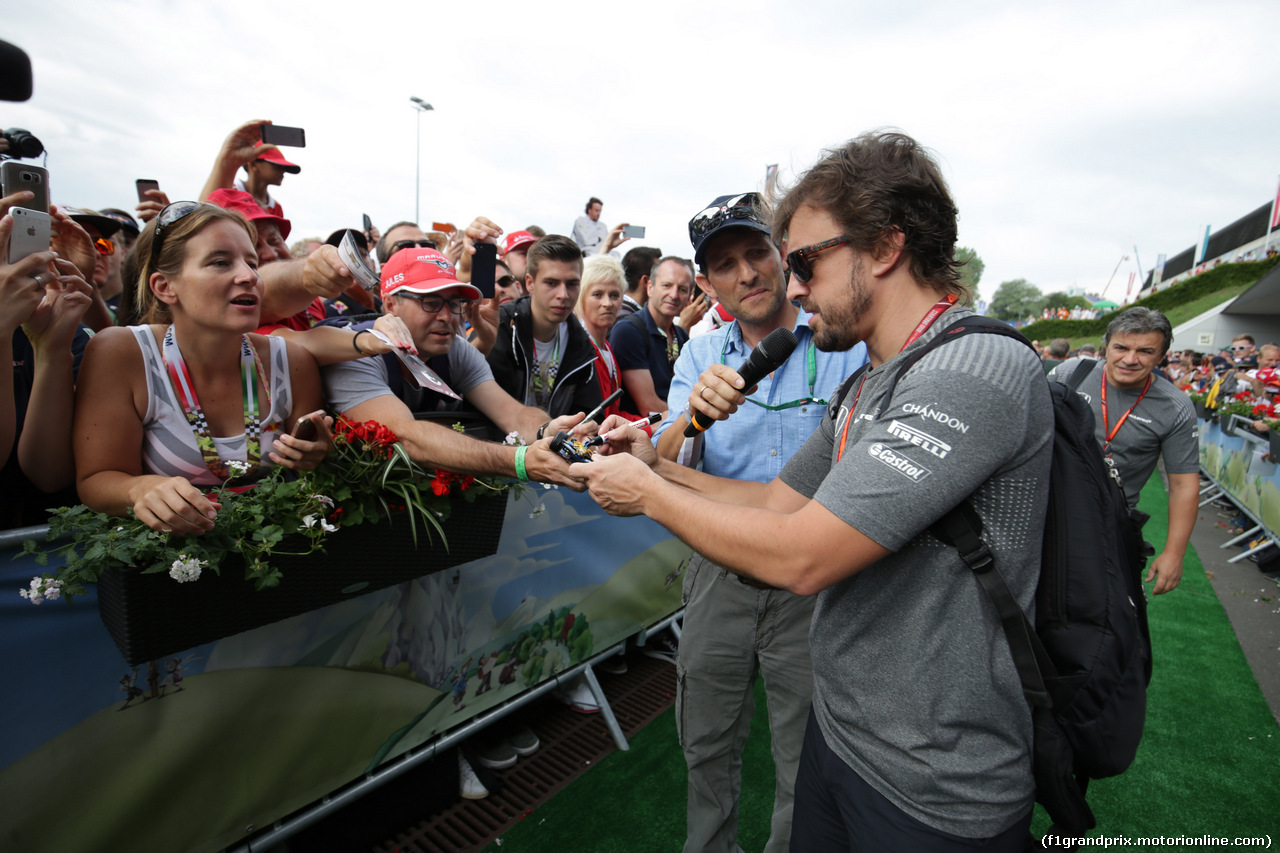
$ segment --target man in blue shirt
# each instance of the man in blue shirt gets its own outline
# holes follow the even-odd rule
[[[655,434],[659,454],[723,477],[769,483],[821,422],[829,393],[868,360],[863,343],[846,352],[819,352],[814,345],[808,314],[787,300],[781,257],[771,240],[758,193],[719,197],[688,223],[700,287],[735,316],[735,322],[688,341],[677,360],[668,398],[672,410]],[[769,853],[788,850],[795,776],[813,689],[808,634],[815,601],[735,575],[695,553],[684,577],[685,620],[680,643],[677,718],[689,773],[686,851],[736,852],[742,750],[754,710],[752,684],[759,673],[765,678],[776,780]],[[782,326],[795,332],[799,344],[785,363],[762,381],[739,409],[713,389],[737,376],[736,369],[767,334]],[[690,417],[686,402],[700,396],[728,416],[694,439],[682,438]]]

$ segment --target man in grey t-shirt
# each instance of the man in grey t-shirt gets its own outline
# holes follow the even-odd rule
[[[1169,481],[1169,532],[1162,552],[1152,561],[1145,581],[1156,581],[1153,592],[1160,595],[1179,586],[1183,560],[1196,519],[1199,487],[1199,455],[1197,423],[1194,408],[1186,394],[1154,372],[1172,343],[1172,325],[1160,311],[1137,306],[1124,312],[1109,324],[1104,343],[1104,362],[1092,361],[1093,369],[1076,388],[1094,411],[1096,436],[1105,456],[1118,472],[1131,511],[1136,509],[1140,493],[1163,453]],[[1061,364],[1049,376],[1064,383],[1073,375],[1082,359],[1075,358]]]
[[[787,234],[790,297],[801,300],[820,350],[843,350],[865,341],[871,365],[776,478],[767,484],[721,479],[658,458],[638,430],[616,430],[605,456],[570,467],[600,504],[613,514],[647,514],[719,565],[754,580],[818,598],[810,634],[815,690],[796,783],[791,850],[806,853],[852,849],[1021,851],[1027,839],[1033,802],[1030,714],[998,615],[957,552],[929,533],[931,524],[966,499],[982,520],[982,536],[1018,603],[1030,612],[1038,579],[1054,419],[1042,367],[1030,349],[1009,338],[978,334],[957,338],[927,355],[905,375],[887,404],[885,382],[909,355],[970,311],[953,306],[963,292],[955,266],[956,212],[937,165],[914,140],[897,133],[871,133],[828,152],[777,205],[772,234]],[[719,405],[723,399],[743,405],[741,377],[711,381],[715,406],[696,393],[689,404],[713,419],[734,416]]]

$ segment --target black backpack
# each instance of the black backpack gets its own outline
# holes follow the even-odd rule
[[[1123,491],[1097,445],[1093,410],[1074,390],[1096,364],[1085,360],[1066,382],[1049,381],[1056,420],[1049,495],[1034,627],[1017,604],[980,537],[981,520],[966,500],[929,528],[942,541],[957,548],[997,609],[1032,712],[1034,732],[1033,766],[1038,798],[1059,830],[1079,837],[1097,824],[1084,796],[1089,779],[1119,775],[1132,764],[1142,735],[1152,660],[1144,591],[1140,579],[1144,563],[1142,535],[1129,512]],[[879,412],[886,412],[897,381],[925,354],[949,341],[970,333],[1000,334],[1032,345],[1010,326],[984,317],[969,316],[950,326],[910,356],[892,377]],[[834,412],[862,370],[844,382],[831,403]]]

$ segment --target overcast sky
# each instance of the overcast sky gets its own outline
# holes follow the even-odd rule
[[[485,214],[510,231],[533,223],[566,235],[590,195],[604,199],[603,221],[647,226],[647,244],[691,255],[684,223],[716,195],[762,188],[766,164],[778,163],[784,183],[834,145],[872,128],[898,127],[936,152],[960,209],[960,244],[975,248],[987,266],[980,288],[988,299],[1001,281],[1024,277],[1047,293],[1076,286],[1099,292],[1125,254],[1108,296],[1121,300],[1129,274],[1190,246],[1209,224],[1218,229],[1271,199],[1280,173],[1280,138],[1274,80],[1280,2],[1060,3],[965,2],[867,3],[825,0],[613,3],[185,2],[2,1],[5,38],[32,56],[36,92],[25,104],[0,103],[0,126],[29,128],[46,144],[54,201],[89,207],[132,207],[135,178],[155,178],[174,200],[198,193],[221,139],[243,120],[260,118],[307,129],[307,148],[285,150],[303,169],[274,192],[294,225],[291,239],[357,225],[366,211],[380,227],[414,216],[416,131],[421,120],[421,220],[465,223]],[[418,118],[409,96],[420,96],[436,108]]]

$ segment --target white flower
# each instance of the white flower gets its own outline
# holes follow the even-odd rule
[[[327,533],[337,530],[337,526],[331,524],[321,516],[314,514],[310,514],[302,518],[304,526],[298,529],[302,531],[315,528],[318,524],[322,531]]]
[[[503,441],[503,445],[518,445],[522,443],[521,437],[517,431],[510,431],[505,437]]]
[[[227,463],[228,469],[232,478],[240,477],[246,474],[251,469],[247,462],[236,461],[234,460]]]
[[[530,519],[536,519],[543,515],[546,511],[546,507],[545,503],[539,503],[529,515]]]
[[[334,504],[333,500],[325,495],[316,494],[312,496],[314,500],[318,501],[321,505],[332,508]]]
[[[174,561],[169,572],[170,576],[180,583],[188,582],[197,580],[201,574],[202,568],[208,565],[207,561],[203,561],[195,558],[187,558],[185,554],[180,554],[178,559]]]
[[[34,604],[38,605],[46,600],[56,600],[60,597],[63,585],[62,581],[55,579],[38,576],[32,578],[28,589],[19,590],[20,595]]]

